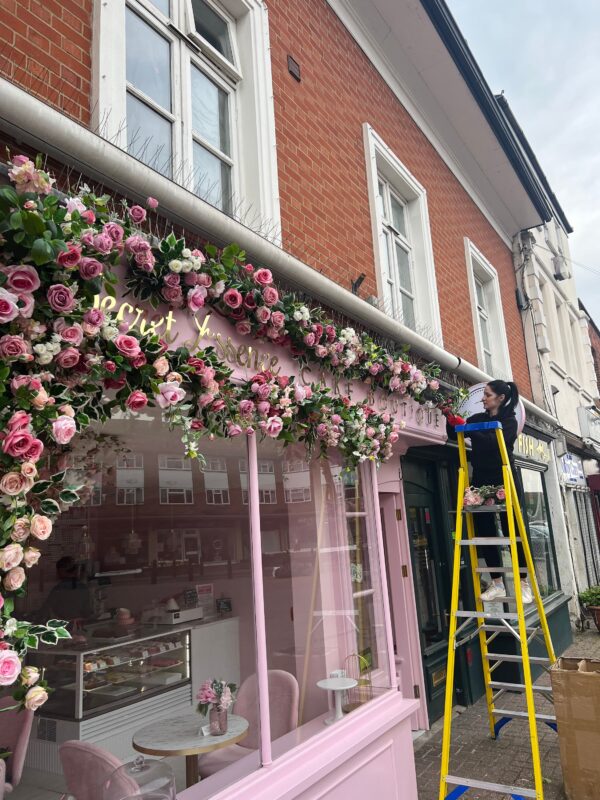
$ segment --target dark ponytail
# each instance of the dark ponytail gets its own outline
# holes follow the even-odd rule
[[[514,414],[519,398],[519,394],[518,389],[515,383],[510,381],[496,380],[492,380],[487,384],[496,395],[504,395],[505,399],[498,412],[498,416],[502,417]]]

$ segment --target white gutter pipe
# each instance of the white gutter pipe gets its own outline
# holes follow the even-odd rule
[[[121,149],[4,79],[0,79],[0,121],[7,132],[65,163],[76,167],[88,178],[97,180],[128,196],[144,200],[150,195],[158,199],[162,213],[176,223],[222,245],[234,241],[256,260],[266,264],[283,279],[391,340],[410,346],[423,357],[436,362],[444,369],[455,373],[464,379],[476,383],[490,380],[489,376],[475,366],[444,350],[390,317],[243,225],[229,217],[187,190],[146,166]],[[524,399],[525,407],[549,424],[558,425],[557,420],[545,411]]]

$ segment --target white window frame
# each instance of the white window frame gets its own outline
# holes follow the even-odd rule
[[[116,505],[122,506],[125,505],[140,505],[144,504],[144,487],[116,487]],[[131,494],[132,492],[134,502],[130,502]]]
[[[144,458],[143,454],[131,453],[127,453],[117,456],[116,468],[125,470],[130,469],[144,469]],[[127,463],[131,461],[134,463]]]
[[[229,489],[221,488],[223,489],[205,489],[206,501],[207,505],[230,505],[230,496]]]
[[[165,505],[169,504],[176,505],[190,505],[194,504],[193,489],[191,488],[159,487],[159,501],[160,505]],[[174,499],[181,497],[181,499]]]
[[[172,454],[159,454],[159,469],[162,470],[185,471],[191,471],[191,460],[182,455]]]
[[[94,4],[93,80],[92,87],[93,127],[104,137],[123,149],[127,147],[126,104],[125,9],[127,5],[171,42],[173,111],[176,121],[172,129],[172,141],[175,182],[193,191],[192,172],[191,93],[189,68],[184,68],[190,60],[201,68],[211,80],[235,95],[236,103],[230,103],[230,132],[231,142],[233,214],[243,219],[249,210],[272,230],[279,231],[281,223],[275,145],[275,123],[267,7],[262,0],[207,0],[209,5],[236,30],[231,37],[234,63],[230,62],[192,30],[193,21],[191,0],[171,0],[172,16],[170,21],[148,0],[103,0]],[[277,244],[281,243],[278,233],[274,238]]]
[[[286,504],[290,504],[311,502],[312,498],[311,486],[307,487],[293,487],[284,489],[284,497]],[[298,496],[300,492],[302,492],[302,497]]]
[[[378,208],[378,181],[381,176],[392,188],[396,197],[403,201],[412,257],[411,275],[413,282],[415,325],[415,331],[442,346],[443,342],[440,312],[426,191],[368,122],[363,124],[363,131],[367,172],[367,182],[371,215],[373,245],[376,265],[378,298],[382,309],[389,313],[385,305],[386,297],[383,272],[384,257],[381,244],[381,233],[384,223]]]
[[[473,328],[475,336],[478,362],[478,367],[488,374],[481,330],[481,325],[476,286],[476,280],[482,285],[485,300],[491,338],[495,349],[491,353],[492,368],[490,377],[495,379],[512,380],[512,369],[504,319],[504,315],[498,275],[497,271],[493,266],[469,239],[465,238],[465,248],[467,267],[467,274],[473,320]]]

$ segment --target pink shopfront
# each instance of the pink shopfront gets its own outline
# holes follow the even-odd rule
[[[183,458],[179,433],[169,431],[154,408],[132,417],[123,414],[80,441],[68,464],[85,482],[87,503],[62,515],[36,586],[31,585],[24,610],[31,616],[52,613],[72,620],[77,634],[72,642],[37,656],[55,690],[34,726],[25,769],[47,777],[47,785],[60,778],[59,744],[76,738],[97,744],[125,762],[133,758],[132,736],[149,723],[191,714],[202,681],[215,677],[243,685],[249,732],[240,742],[199,757],[200,782],[187,787],[181,773],[178,784],[182,800],[321,798],[351,800],[369,796],[376,785],[380,800],[417,800],[411,729],[426,726],[426,712],[414,695],[425,696],[398,458],[411,446],[444,443],[445,433],[439,412],[378,392],[370,400],[379,412],[387,410],[404,426],[393,457],[378,469],[372,461],[348,472],[334,449],[326,460],[308,456],[305,447],[249,436],[203,442],[204,467]],[[184,342],[204,348],[212,344],[241,380],[262,369],[295,377],[301,383],[325,381],[333,392],[363,400],[369,387],[335,380],[297,362],[280,347],[241,336],[215,313],[191,319],[181,311],[151,317],[174,349]],[[153,324],[130,303],[104,298],[104,306],[134,326]],[[354,685],[340,695],[343,717],[332,723],[333,694],[318,683],[344,675]],[[125,633],[115,620],[115,610],[133,622]],[[154,669],[144,668],[143,654],[152,649]]]

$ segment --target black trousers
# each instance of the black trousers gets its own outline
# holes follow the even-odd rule
[[[497,516],[500,516],[502,532],[505,537],[509,537],[508,518],[507,512],[502,512],[498,515],[489,513],[474,515],[475,532],[477,537],[498,537]],[[502,578],[502,573],[495,572],[494,569],[503,566],[502,551],[509,548],[488,545],[477,548],[478,555],[483,558],[490,571],[491,579]],[[502,485],[503,481],[502,473],[478,473],[473,475],[472,485],[477,487],[487,485]],[[513,467],[513,472],[521,509],[524,507],[524,494],[519,475]],[[523,569],[527,566],[523,547],[521,542],[517,542],[519,566]]]

